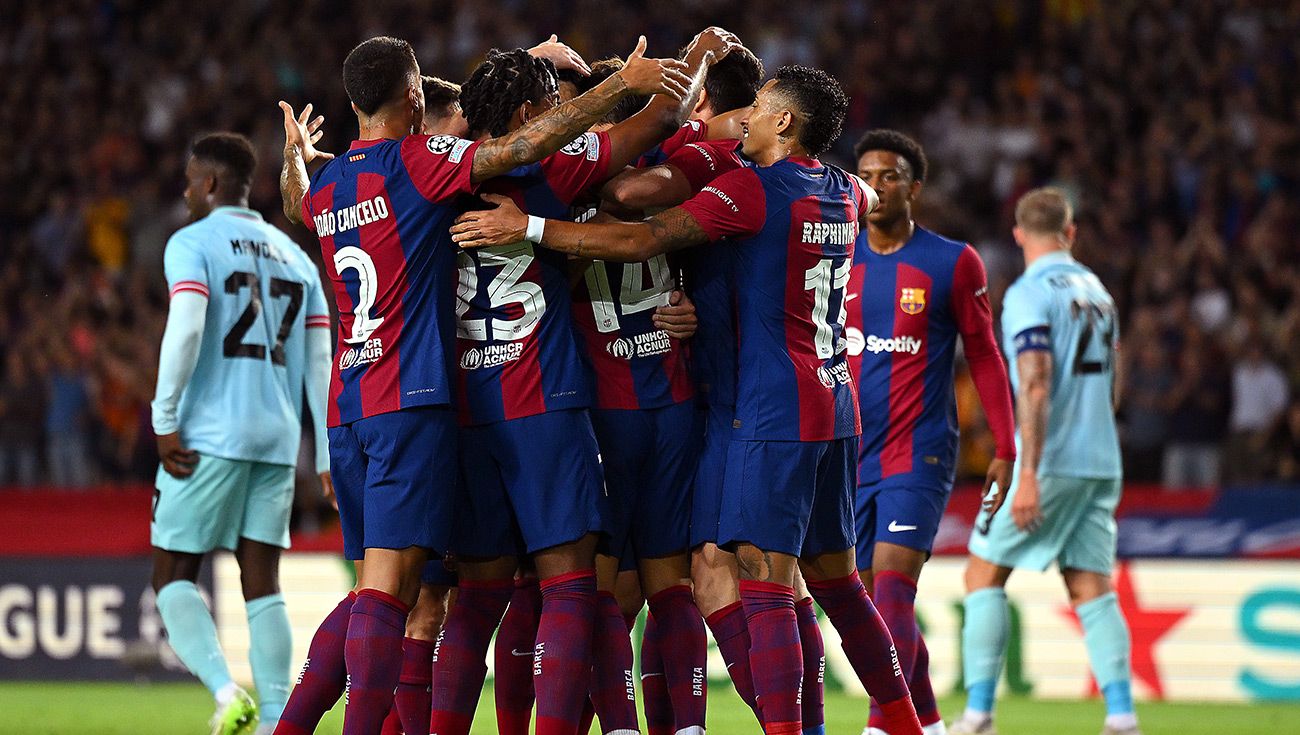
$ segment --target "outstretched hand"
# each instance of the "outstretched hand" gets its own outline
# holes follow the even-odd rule
[[[687,97],[691,86],[691,79],[684,71],[689,67],[686,62],[675,59],[660,59],[646,58],[644,54],[647,44],[645,36],[640,36],[636,48],[627,59],[623,69],[617,72],[632,93],[643,95],[663,94],[679,101]]]
[[[283,110],[286,140],[285,149],[296,148],[301,151],[304,163],[308,164],[316,158],[327,160],[334,159],[333,154],[316,149],[315,144],[323,137],[323,132],[320,128],[324,121],[324,116],[318,116],[314,119],[309,118],[314,107],[311,103],[307,104],[299,115],[295,115],[291,106],[281,99],[278,106]]]
[[[534,57],[551,61],[557,70],[569,69],[575,71],[583,76],[589,76],[591,72],[590,67],[578,53],[566,44],[558,41],[558,35],[552,34],[548,40],[529,49],[528,53]]]
[[[497,205],[492,209],[468,211],[458,217],[450,230],[453,242],[463,248],[477,248],[511,244],[525,240],[527,217],[509,197],[493,194],[485,194],[481,197],[484,201]]]

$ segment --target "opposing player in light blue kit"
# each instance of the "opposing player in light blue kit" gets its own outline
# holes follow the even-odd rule
[[[233,550],[239,563],[250,632],[250,661],[261,707],[261,732],[272,732],[289,694],[291,645],[289,624],[278,582],[279,553],[290,544],[288,529],[305,391],[314,424],[317,469],[327,491],[331,488],[324,421],[331,359],[330,321],[318,271],[303,250],[247,206],[256,158],[250,142],[240,134],[214,133],[196,140],[186,167],[185,201],[193,222],[175,233],[165,247],[165,270],[171,296],[151,417],[160,455],[151,528],[157,605],[175,653],[214,695],[218,706],[211,722],[213,735],[251,732],[259,714],[250,696],[231,679],[211,615],[196,585],[203,555],[216,549]]]
[[[1017,204],[1014,238],[1025,254],[1027,270],[1005,293],[1002,317],[1004,351],[1011,356],[1011,381],[1016,394],[1018,456],[1009,497],[1010,514],[981,512],[969,544],[971,555],[965,576],[967,591],[962,641],[967,711],[949,728],[950,735],[993,735],[992,708],[1008,639],[1008,605],[1004,588],[1013,568],[1044,570],[1053,562],[1057,563],[1082,627],[1092,670],[1107,705],[1103,735],[1139,735],[1132,701],[1129,632],[1110,582],[1116,551],[1115,510],[1121,495],[1122,472],[1113,405],[1117,389],[1118,316],[1113,300],[1096,276],[1070,255],[1076,231],[1070,206],[1061,191],[1048,188],[1029,192]]]

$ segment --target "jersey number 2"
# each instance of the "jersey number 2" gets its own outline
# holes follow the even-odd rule
[[[237,295],[241,289],[247,287],[251,292],[250,301],[223,339],[223,355],[228,358],[245,357],[264,360],[267,346],[242,341],[261,314],[263,309],[260,282],[256,274],[245,272],[234,272],[225,280],[224,287],[225,294]],[[271,362],[277,365],[285,365],[284,344],[302,307],[304,296],[304,287],[302,283],[274,278],[270,280],[270,298],[288,297],[289,301],[271,350]]]
[[[1108,371],[1112,365],[1114,342],[1114,316],[1113,309],[1107,305],[1075,300],[1071,305],[1071,313],[1074,319],[1085,319],[1080,334],[1072,369],[1074,375],[1099,374]],[[1085,355],[1093,341],[1093,337],[1099,326],[1101,330],[1102,339],[1100,347],[1102,354],[1102,360],[1086,360]]]

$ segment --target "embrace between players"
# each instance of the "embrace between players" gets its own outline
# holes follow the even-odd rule
[[[712,630],[737,690],[768,734],[822,733],[823,650],[813,599],[836,626],[849,661],[873,699],[869,730],[892,735],[944,733],[913,608],[918,580],[954,479],[956,450],[953,362],[959,335],[998,447],[985,484],[984,512],[991,518],[1006,497],[1016,453],[1008,376],[995,339],[983,265],[973,249],[914,226],[910,209],[927,171],[919,145],[892,131],[871,131],[857,145],[858,176],[817,160],[839,137],[848,102],[837,81],[820,70],[788,65],[764,84],[762,65],[733,35],[713,27],[697,36],[678,59],[644,58],[644,38],[627,60],[588,65],[555,39],[529,51],[492,52],[461,87],[422,76],[409,43],[382,36],[349,53],[342,74],[361,132],[337,157],[315,150],[322,121],[282,103],[287,139],[281,182],[286,214],[318,235],[340,316],[327,404],[329,472],[358,585],[323,622],[274,733],[310,733],[346,689],[345,733],[375,733],[398,717],[405,733],[469,734],[495,632],[498,727],[510,735],[527,734],[535,700],[538,735],[584,733],[594,711],[605,734],[638,732],[629,628],[645,601],[651,610],[641,658],[646,715],[651,733],[701,735],[705,727],[705,624]],[[974,712],[969,731],[992,731]]]

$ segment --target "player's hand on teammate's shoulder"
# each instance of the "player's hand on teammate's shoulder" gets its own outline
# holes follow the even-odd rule
[[[476,248],[510,244],[524,241],[528,223],[527,217],[509,197],[493,194],[484,194],[481,199],[497,206],[491,209],[467,211],[458,217],[450,230],[453,242],[463,248]]]
[[[644,95],[664,94],[676,100],[683,100],[689,93],[691,79],[684,71],[688,66],[686,62],[675,59],[648,58],[644,56],[647,44],[645,36],[640,36],[636,47],[621,70],[615,73],[620,77],[631,93]]]
[[[159,457],[165,471],[176,478],[186,478],[193,474],[195,467],[199,461],[199,455],[197,451],[185,448],[181,444],[179,431],[168,434],[156,436]]]
[[[575,71],[584,76],[589,76],[591,72],[590,67],[580,55],[570,47],[558,40],[558,35],[552,34],[548,40],[528,49],[528,53],[535,57],[551,61],[558,71],[568,69]]]
[[[322,487],[322,496],[336,512],[338,509],[338,503],[330,473],[328,470],[319,474]]]
[[[1016,495],[1011,507],[1012,517],[1017,527],[1028,533],[1035,533],[1041,526],[1043,518],[1041,509],[1039,483],[1035,473],[1022,471],[1020,475]]]
[[[995,515],[1005,502],[1012,478],[1014,463],[1006,459],[994,458],[990,463],[987,471],[982,494],[982,509],[986,511],[989,516]]]
[[[674,290],[670,295],[669,305],[657,307],[652,319],[655,327],[668,333],[673,339],[684,340],[693,337],[698,327],[698,320],[694,304],[682,290]]]
[[[295,115],[292,106],[281,99],[279,106],[283,112],[286,138],[285,145],[286,154],[295,147],[301,153],[304,163],[308,164],[317,158],[328,160],[335,158],[333,154],[316,149],[315,145],[323,135],[322,127],[324,120],[323,114],[311,120],[313,105],[309,102],[299,115]]]

